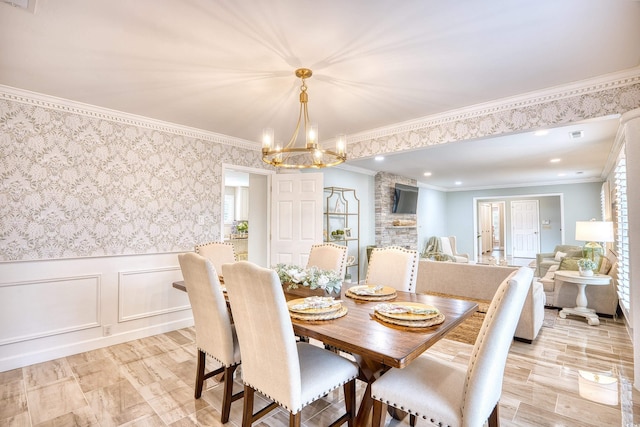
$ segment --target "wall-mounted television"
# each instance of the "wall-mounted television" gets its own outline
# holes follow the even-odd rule
[[[418,195],[418,187],[411,186],[403,184],[396,183],[394,190],[394,201],[392,207],[392,213],[403,214],[416,214]]]

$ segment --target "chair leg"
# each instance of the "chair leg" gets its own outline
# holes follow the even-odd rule
[[[386,407],[387,405],[378,400],[374,399],[373,402],[372,427],[383,427],[384,425],[386,415]]]
[[[244,399],[243,410],[242,427],[250,427],[253,421],[253,413],[254,393],[254,389],[246,385],[244,387]]]
[[[201,396],[204,382],[205,378],[205,372],[206,354],[202,351],[198,349],[197,368],[195,388],[195,399],[199,399]]]
[[[228,422],[230,414],[231,403],[243,397],[244,392],[242,391],[233,396],[233,375],[238,365],[234,365],[229,367],[225,368],[224,373],[224,381],[223,388],[224,386],[222,405],[222,410],[221,421],[223,424]]]
[[[301,423],[301,411],[297,412],[299,413],[294,414],[290,413],[289,423],[289,427],[300,427]]]
[[[347,412],[348,420],[347,418],[348,427],[352,427],[355,425],[356,411],[356,387],[355,380],[351,380],[343,386],[346,414]]]
[[[489,417],[488,422],[488,427],[499,427],[499,403],[496,403],[496,404],[492,412]]]

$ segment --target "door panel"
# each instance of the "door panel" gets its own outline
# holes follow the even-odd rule
[[[322,243],[322,223],[323,173],[301,173],[299,174],[275,174],[272,181],[272,226],[271,255],[272,263],[285,263],[305,266],[311,246],[316,243]]]
[[[534,258],[539,251],[539,208],[537,200],[526,200],[524,201],[514,201],[511,203],[512,211],[512,227],[513,257]]]

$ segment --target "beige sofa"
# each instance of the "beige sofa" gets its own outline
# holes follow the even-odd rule
[[[616,289],[617,267],[617,258],[610,252],[607,258],[611,270],[603,271],[612,277],[611,283],[606,286],[586,286],[586,294],[589,308],[594,309],[598,314],[612,316],[616,314],[618,306],[618,297]],[[546,298],[546,305],[552,307],[556,307],[560,308],[576,306],[576,298],[578,291],[577,285],[567,282],[555,277],[555,269],[558,267],[551,267],[545,276],[540,278],[534,278],[534,282],[537,281],[542,284]]]
[[[558,245],[554,248],[554,252],[544,253],[538,253],[536,256],[536,270],[534,275],[537,277],[544,277],[551,265],[560,265],[560,259],[556,259],[556,255],[559,251],[569,257],[582,257],[582,249],[580,246],[568,245]]]
[[[509,267],[434,261],[422,259],[419,263],[416,287],[416,293],[423,293],[434,292],[481,300],[491,300],[502,281],[518,267]],[[520,341],[531,342],[536,338],[544,319],[545,296],[542,286],[539,282],[534,281],[531,286],[516,329],[515,338]]]

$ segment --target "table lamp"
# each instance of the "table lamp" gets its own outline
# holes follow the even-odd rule
[[[575,240],[588,242],[583,247],[583,257],[589,258],[595,262],[597,267],[594,271],[599,271],[604,254],[604,250],[601,242],[614,242],[613,227],[613,223],[609,221],[596,221],[592,219],[591,221],[576,221],[576,227]]]

